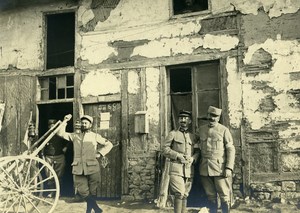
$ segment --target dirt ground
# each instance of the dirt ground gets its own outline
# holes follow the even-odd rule
[[[96,201],[102,208],[104,213],[171,213],[174,211],[170,208],[164,209],[158,209],[153,202],[142,202],[108,201]],[[300,208],[298,203],[291,203],[287,204],[277,203],[260,203],[254,202],[256,203],[242,203],[236,208],[231,210],[231,213],[247,213],[251,212],[258,213],[300,213]],[[85,213],[86,204],[85,202],[79,203],[69,203],[70,198],[61,197],[55,209],[54,213]],[[207,208],[188,208],[188,213],[208,213]]]

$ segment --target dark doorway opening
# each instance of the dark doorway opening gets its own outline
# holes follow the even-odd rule
[[[65,115],[69,114],[73,114],[73,103],[56,103],[54,104],[42,104],[38,105],[39,113],[39,137],[40,137],[46,133],[48,129],[48,120],[50,119],[63,120]],[[62,186],[60,187],[61,195],[62,196],[74,196],[74,191],[73,180],[72,169],[71,164],[73,160],[73,145],[70,141],[67,144],[67,150],[65,154],[66,160],[66,166],[64,175],[62,181]],[[68,132],[73,132],[73,120],[71,119],[68,123],[66,130]]]
[[[171,112],[171,128],[176,129],[179,127],[177,115],[181,109],[188,110],[193,112],[193,121],[190,128],[193,132],[197,132],[197,128],[201,125],[205,124],[208,106],[212,105],[215,106],[220,107],[221,99],[221,94],[219,68],[219,61],[207,61],[209,62],[204,62],[185,64],[167,67],[169,82],[169,88]],[[195,169],[192,188],[188,200],[188,207],[202,207],[207,205],[207,198],[204,189],[200,180],[199,167],[199,161],[195,163]]]
[[[70,66],[74,66],[74,59],[75,37],[75,15],[74,11],[69,13],[62,13],[56,14],[46,15],[46,24],[47,44],[46,69],[56,68]]]

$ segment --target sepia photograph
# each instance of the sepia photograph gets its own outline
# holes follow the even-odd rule
[[[231,213],[300,213],[300,0],[0,0],[0,213]]]

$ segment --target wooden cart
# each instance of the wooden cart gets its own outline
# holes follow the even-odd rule
[[[22,154],[18,156],[8,156],[0,158],[0,212],[5,213],[35,213],[33,212],[42,213],[49,213],[53,212],[58,202],[60,193],[60,189],[58,177],[50,164],[43,159],[37,156],[40,152],[54,135],[56,134],[60,127],[68,121],[72,117],[70,116],[62,122],[60,120],[26,151]],[[52,197],[48,199],[48,197],[51,192]]]

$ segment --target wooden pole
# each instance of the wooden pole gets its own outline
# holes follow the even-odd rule
[[[164,171],[163,169],[161,184],[160,188],[160,192],[159,197],[157,203],[157,207],[161,208],[165,208],[168,196],[168,192],[170,176],[169,175],[170,164],[170,160],[167,158],[165,162]]]

